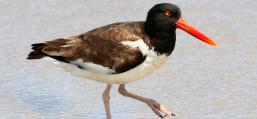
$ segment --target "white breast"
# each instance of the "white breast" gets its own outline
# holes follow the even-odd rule
[[[135,41],[127,41],[121,42],[125,45],[136,48],[136,47],[140,49],[143,55],[147,56],[146,57],[145,61],[136,67],[130,70],[123,73],[115,74],[109,74],[114,71],[110,69],[109,68],[100,66],[101,65],[89,64],[82,64],[87,66],[84,67],[89,67],[89,70],[79,69],[77,66],[61,62],[58,61],[51,58],[45,58],[49,61],[53,62],[58,65],[62,67],[67,71],[74,75],[104,83],[117,84],[122,84],[130,82],[141,79],[151,74],[156,70],[160,68],[164,63],[166,61],[167,57],[166,55],[157,55],[157,53],[151,49],[144,43],[142,39]],[[73,62],[74,63],[80,63],[81,66],[81,63],[80,60]]]

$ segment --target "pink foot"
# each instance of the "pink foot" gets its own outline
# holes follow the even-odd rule
[[[175,116],[175,114],[174,114],[169,111],[163,106],[154,100],[152,99],[147,100],[146,102],[151,109],[152,109],[155,114],[161,118],[162,118],[169,116]],[[160,114],[162,113],[165,115]]]

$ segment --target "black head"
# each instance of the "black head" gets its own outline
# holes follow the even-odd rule
[[[151,41],[155,48],[155,51],[159,52],[161,54],[165,53],[166,54],[170,54],[173,50],[175,46],[176,38],[175,30],[177,28],[181,29],[202,41],[214,46],[218,45],[213,41],[197,30],[185,22],[183,18],[181,18],[181,11],[179,7],[173,4],[167,3],[161,3],[163,4],[158,4],[152,7],[149,11],[146,19],[145,26],[145,31],[147,35],[151,37]]]
[[[147,16],[145,24],[145,30],[147,35],[151,37],[151,42],[157,52],[161,54],[170,54],[173,50],[175,46],[176,37],[175,33],[176,27],[176,23],[179,19],[181,16],[181,12],[179,7],[173,4],[165,3],[161,3],[163,4],[157,4],[150,9]]]
[[[176,5],[168,3],[164,3],[160,4],[157,4],[150,9],[147,16],[146,22],[152,25],[152,27],[155,27],[155,29],[164,30],[166,30],[170,32],[170,30],[174,29],[175,31],[176,27],[176,23],[181,17],[181,12],[180,8]]]

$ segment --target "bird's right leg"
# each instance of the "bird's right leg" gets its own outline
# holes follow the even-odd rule
[[[147,98],[137,95],[131,93],[126,90],[125,85],[126,84],[121,84],[118,89],[120,91],[118,92],[127,97],[129,97],[135,99],[139,101],[141,101],[145,103],[149,106],[150,106],[150,107],[156,115],[162,118],[166,117],[167,116],[175,116],[174,114],[169,111],[163,106],[154,100],[152,99]],[[160,112],[164,113],[164,116],[162,116]]]
[[[105,108],[106,114],[107,119],[111,119],[111,114],[109,102],[110,100],[110,94],[109,96],[110,90],[112,85],[111,84],[107,84],[107,86],[102,95],[103,100]]]

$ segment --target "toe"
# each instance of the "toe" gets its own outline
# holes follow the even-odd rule
[[[158,109],[159,108],[157,108],[153,105],[151,104],[149,105],[154,113],[161,118],[163,118],[163,117]]]
[[[162,118],[169,116],[176,116],[174,114],[169,111],[163,106],[159,104],[159,103],[154,100],[150,99],[147,103],[151,108],[156,115]],[[161,115],[161,113],[164,113],[164,116]]]
[[[164,106],[160,105],[159,111],[160,111],[166,115],[164,116],[171,116],[173,114],[171,112],[167,110]]]

